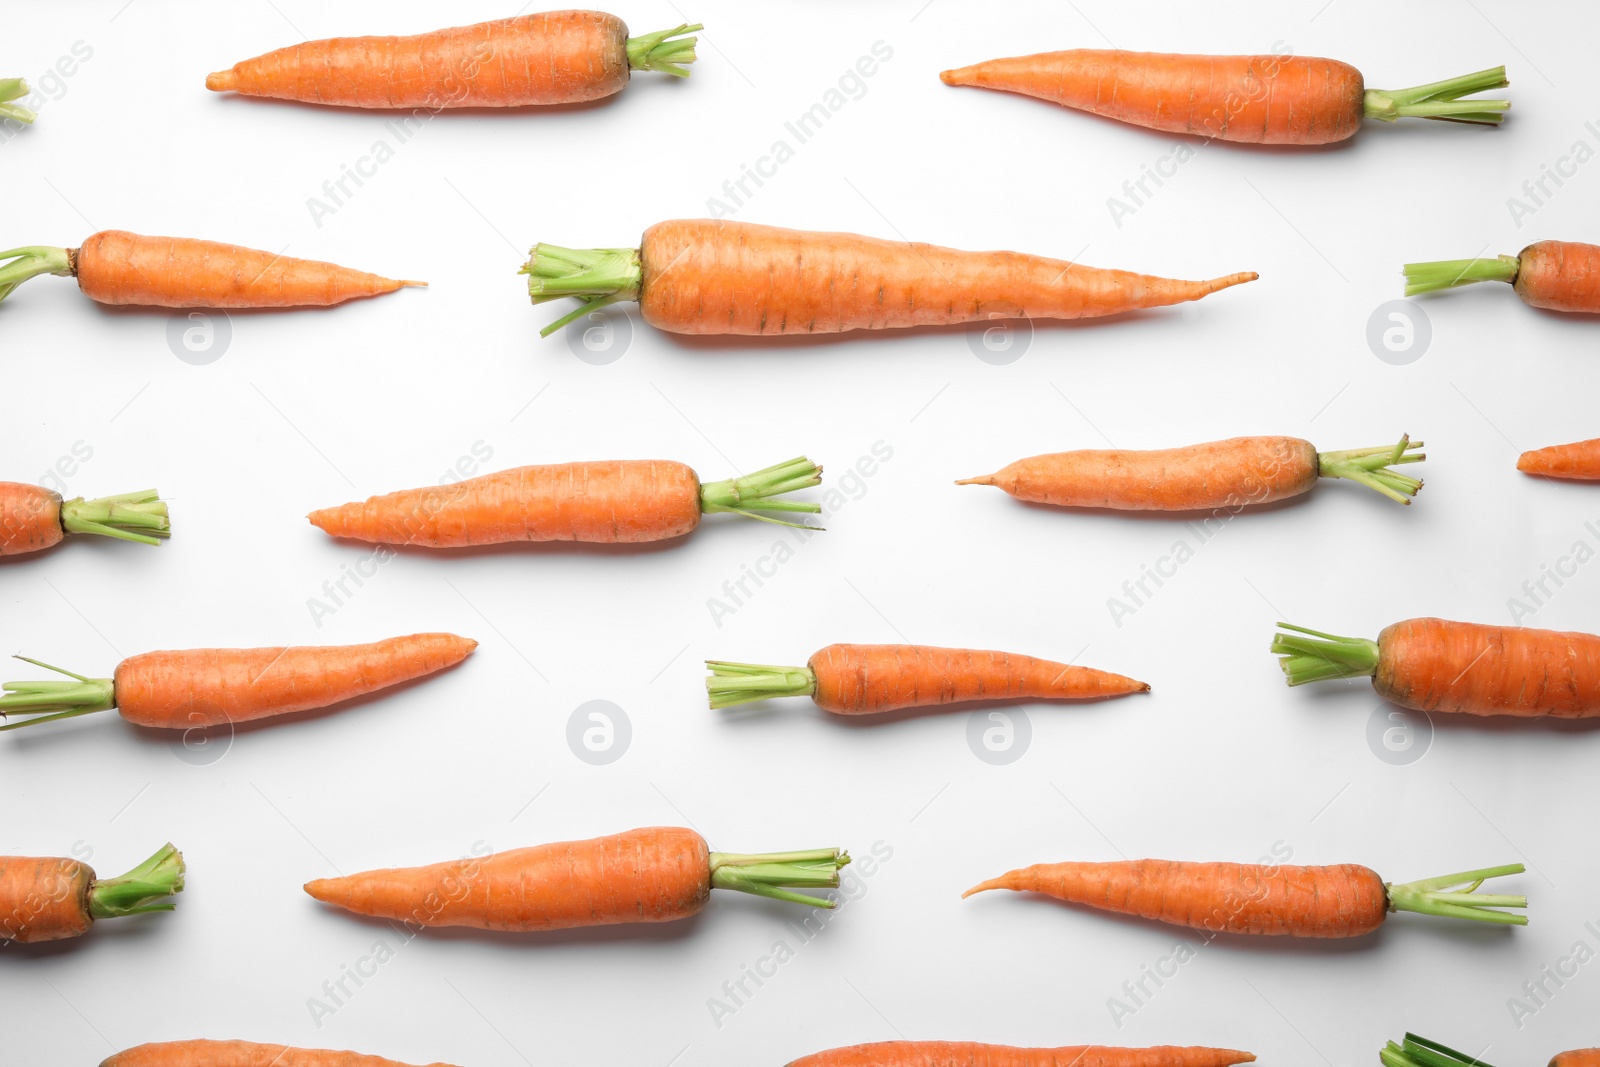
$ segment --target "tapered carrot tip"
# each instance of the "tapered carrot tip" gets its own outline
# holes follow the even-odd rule
[[[238,75],[234,69],[210,73],[206,79],[206,89],[217,92],[226,92],[235,90],[239,83]]]
[[[1540,466],[1534,452],[1530,451],[1521,454],[1517,462],[1517,469],[1522,472],[1529,473],[1540,473]]]
[[[1258,280],[1259,276],[1258,272],[1240,272],[1209,281],[1205,284],[1209,292],[1216,292],[1237,285]]]
[[[997,889],[1013,889],[1015,886],[1012,874],[1007,874],[982,882],[962,893],[962,900],[981,892]]]
[[[966,479],[956,480],[955,485],[990,485],[994,484],[994,475],[990,474]]]
[[[337,880],[324,878],[305,883],[303,887],[304,891],[313,898],[323,902],[331,902],[331,886]]]

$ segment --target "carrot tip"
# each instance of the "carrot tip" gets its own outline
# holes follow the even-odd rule
[[[994,475],[986,475],[978,476],[966,479],[956,480],[954,484],[959,485],[993,485]]]
[[[207,89],[216,92],[226,92],[236,90],[239,82],[238,75],[233,69],[208,74],[205,84]]]
[[[1002,879],[992,879],[981,883],[965,891],[962,895],[963,900],[975,894],[999,888],[1005,888]]]
[[[425,281],[413,280],[400,280],[400,287],[428,287],[429,283]]]

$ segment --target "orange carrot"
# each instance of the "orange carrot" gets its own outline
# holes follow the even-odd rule
[[[1007,319],[1075,319],[1105,316],[1190,301],[1258,277],[1251,271],[1202,282],[1172,280],[1010,252],[973,252],[839,233],[813,233],[725,220],[682,220],[661,222],[645,231],[639,249],[573,249],[537,244],[523,269],[534,304],[574,296],[584,301],[578,308],[540,331],[544,337],[598,308],[623,300],[637,300],[646,323],[674,333],[779,336],[986,322]]]
[[[910,645],[870,645],[833,644],[815,653],[804,668],[761,665],[722,661],[706,661],[712,673],[706,683],[712,709],[791,696],[810,696],[824,711],[845,715],[876,714],[900,709],[979,701],[1078,700],[1104,699],[1149,690],[1149,684],[1116,674],[1011,653]]]
[[[1551,446],[1522,453],[1516,465],[1519,471],[1551,478],[1588,481],[1600,480],[1600,438]]]
[[[1037,456],[1012,463],[994,474],[960,480],[956,484],[994,485],[1018,499],[1064,507],[1146,511],[1192,511],[1241,508],[1295,497],[1310,491],[1321,478],[1345,478],[1362,484],[1406,505],[1423,483],[1388,469],[1392,465],[1424,461],[1423,444],[1403,436],[1395,446],[1321,453],[1308,441],[1290,437],[1244,437],[1180,448],[1156,450],[1083,450]]]
[[[1492,1067],[1482,1060],[1412,1033],[1406,1033],[1402,1043],[1390,1041],[1379,1053],[1380,1063],[1387,1067]],[[1557,1053],[1549,1062],[1549,1067],[1600,1067],[1600,1048],[1588,1048]]]
[[[100,1067],[410,1067],[398,1061],[350,1052],[291,1048],[284,1045],[199,1039],[145,1044],[116,1053],[102,1061]],[[434,1063],[427,1067],[451,1067],[446,1064]]]
[[[1469,94],[1507,86],[1503,66],[1401,91],[1366,90],[1360,70],[1336,60],[1275,54],[1214,56],[1095,50],[1072,50],[994,60],[940,73],[948,85],[980,87],[1021,94],[1154,130],[1252,144],[1319,145],[1345,140],[1355,133],[1365,117],[1387,121],[1413,117],[1490,125],[1499,124],[1510,105],[1505,100],[1459,99]]]
[[[760,513],[820,513],[821,505],[778,499],[786,494],[820,484],[821,468],[801,457],[748,475],[702,484],[693,468],[671,461],[604,461],[520,467],[444,486],[401,491],[310,513],[310,522],[333,536],[377,543],[449,548],[516,542],[568,541],[598,543],[638,543],[676,538],[694,532],[703,513],[729,513],[789,526],[803,526]]]
[[[416,35],[315,40],[282,48],[207,76],[206,87],[214,91],[359,108],[440,110],[467,107],[514,107],[577,103],[611,96],[626,87],[632,70],[658,71],[686,78],[695,56],[696,38],[680,36],[703,28],[688,24],[631,39],[621,19],[595,11],[568,10],[538,13]]]
[[[185,238],[149,237],[113,230],[92,234],[78,250],[34,245],[0,252],[0,301],[26,280],[44,274],[76,277],[84,294],[101,304],[185,308],[286,308],[336,305],[354,299],[385,294],[407,286],[427,286],[423,281],[397,281],[324,262],[298,259],[222,243]]]
[[[1102,1046],[1070,1046],[1050,1048],[1025,1048],[970,1042],[900,1040],[857,1045],[801,1056],[786,1067],[1227,1067],[1256,1060],[1253,1053],[1224,1049],[1197,1047],[1159,1046],[1148,1048],[1122,1048]]]
[[[275,716],[331,706],[448,668],[465,659],[476,647],[476,641],[446,633],[425,633],[348,646],[160,651],[130,657],[118,665],[113,678],[90,678],[25,657],[16,657],[66,676],[73,681],[6,682],[0,701],[0,718],[14,713],[32,717],[0,727],[2,731],[116,708],[124,719],[139,726],[186,730]]]
[[[1388,702],[1420,711],[1527,717],[1585,718],[1600,715],[1600,635],[1446,621],[1435,618],[1417,618],[1386,626],[1376,641],[1339,636],[1282,623],[1271,647],[1291,686],[1328,679],[1372,676],[1374,689]]]
[[[153,490],[87,500],[81,497],[65,502],[58,493],[30,484],[0,482],[0,556],[29,554],[56,546],[68,534],[93,534],[155,545],[171,533],[167,506]]]
[[[1600,313],[1600,245],[1546,240],[1529,245],[1516,256],[1405,264],[1406,296],[1415,295],[1487,281],[1510,282],[1518,296],[1530,306],[1555,311],[1593,314]]]
[[[99,880],[91,867],[77,859],[0,856],[0,941],[38,942],[77,937],[87,932],[94,920],[173,910],[175,902],[170,898],[183,890],[185,867],[181,854],[168,843],[138,867],[115,879]]]
[[[684,828],[651,827],[589,840],[548,844],[410,868],[378,870],[308,882],[304,888],[313,898],[359,914],[398,920],[425,927],[458,926],[489,930],[523,932],[642,922],[666,922],[690,917],[705,905],[713,888],[730,889],[821,908],[833,908],[833,901],[796,893],[785,887],[836,887],[849,855],[836,849],[754,855],[711,852],[700,834]]]
[[[1477,893],[1477,888],[1486,879],[1524,872],[1520,863],[1402,884],[1384,883],[1373,870],[1354,864],[1317,867],[1265,864],[1140,860],[1096,863],[1076,862],[1037,865],[1009,872],[971,888],[963,896],[995,889],[1037,893],[1089,907],[1217,933],[1329,938],[1362,936],[1380,927],[1389,911],[1407,911],[1510,925],[1526,925],[1526,916],[1497,909],[1526,908],[1526,897]]]

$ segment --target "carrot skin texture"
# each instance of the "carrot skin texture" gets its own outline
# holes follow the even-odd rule
[[[1600,246],[1576,242],[1542,241],[1530,245],[1519,253],[1518,271],[1513,285],[1518,295],[1530,306],[1556,311],[1582,313],[1600,313]]]
[[[1600,1048],[1589,1048],[1561,1052],[1555,1055],[1549,1062],[1549,1067],[1600,1067]]]
[[[420,867],[378,870],[306,883],[305,891],[316,899],[362,914],[428,926],[457,926],[512,932],[542,931],[637,922],[666,922],[694,915],[706,902],[711,892],[709,848],[699,834],[684,828],[653,827],[582,841],[547,844]]]
[[[803,1056],[791,1062],[787,1067],[1227,1067],[1256,1060],[1252,1053],[1233,1050],[1198,1047],[1159,1046],[1148,1048],[1120,1048],[1101,1046],[1069,1046],[1053,1048],[1025,1048],[970,1042],[930,1041],[885,1041],[838,1048]]]
[[[476,647],[476,641],[444,633],[426,633],[349,646],[161,651],[132,656],[118,665],[113,678],[117,707],[124,719],[141,726],[182,729],[241,722],[330,706],[440,671],[465,659]]]
[[[0,556],[22,555],[50,548],[61,542],[65,535],[60,518],[62,499],[59,494],[41,487],[22,483],[0,482]]]
[[[1385,700],[1415,710],[1483,715],[1508,715],[1526,717],[1586,718],[1600,715],[1600,635],[1487,625],[1426,618],[1401,621],[1384,629],[1378,637],[1379,657],[1372,685]]]
[[[1560,479],[1590,481],[1600,480],[1600,438],[1551,446],[1522,453],[1517,464],[1518,471]]]
[[[206,1040],[202,1039],[144,1044],[116,1053],[102,1061],[100,1067],[411,1067],[406,1064],[380,1057],[340,1051],[300,1049],[279,1045],[230,1040]],[[446,1064],[436,1063],[426,1067],[451,1067]]]
[[[9,940],[25,943],[40,942],[76,937],[86,932],[92,923],[88,895],[96,873],[87,864],[66,858],[0,857],[0,941]]]

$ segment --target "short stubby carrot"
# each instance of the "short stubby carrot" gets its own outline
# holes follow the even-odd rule
[[[763,513],[819,513],[821,504],[781,499],[787,494],[820,484],[822,468],[802,456],[793,460],[731,479],[701,483],[694,469],[674,461],[606,461],[524,466],[442,486],[396,492],[310,513],[308,521],[331,535],[373,543],[448,548],[520,542],[640,543],[677,538],[695,531],[703,514],[729,513],[784,525],[799,526]]]
[[[580,103],[610,96],[627,87],[632,70],[657,71],[686,78],[695,56],[696,38],[683,36],[703,27],[686,24],[631,39],[622,19],[597,11],[563,10],[531,14],[409,36],[355,37],[308,41],[282,48],[207,76],[206,87],[214,91],[329,105],[376,109],[515,107]]]
[[[405,1063],[381,1057],[350,1052],[294,1048],[276,1044],[266,1044],[234,1040],[213,1040],[197,1039],[143,1044],[114,1054],[102,1061],[99,1067],[411,1067]],[[452,1067],[447,1064],[435,1063],[426,1067]]]
[[[227,309],[321,307],[388,293],[409,286],[427,286],[425,282],[395,280],[319,261],[304,260],[228,244],[187,238],[153,237],[112,230],[92,234],[79,249],[33,246],[0,251],[0,301],[28,279],[45,274],[77,278],[82,293],[100,304],[158,307]]]
[[[707,660],[711,673],[706,682],[710,706],[715,709],[790,696],[810,696],[821,709],[839,715],[864,715],[974,701],[1097,700],[1150,690],[1147,683],[1112,673],[1013,653],[899,644],[885,645],[832,644],[812,655],[805,667],[788,667]]]
[[[1600,438],[1550,446],[1521,453],[1516,468],[1525,473],[1556,479],[1588,481],[1600,480]]]
[[[1403,436],[1396,445],[1337,452],[1318,452],[1310,442],[1293,437],[1243,437],[1191,446],[1156,450],[1082,450],[1036,456],[1013,463],[992,474],[960,480],[957,485],[992,485],[1021,500],[1064,507],[1179,512],[1242,508],[1292,498],[1308,492],[1323,478],[1348,478],[1406,505],[1424,483],[1391,470],[1390,466],[1424,461],[1423,444]]]
[[[1160,1046],[1144,1048],[1125,1048],[1091,1045],[1031,1048],[962,1041],[933,1041],[903,1040],[861,1044],[814,1053],[791,1061],[786,1067],[1227,1067],[1256,1060],[1255,1054],[1235,1050],[1200,1047]]]
[[[56,546],[69,534],[97,535],[155,545],[171,534],[168,508],[154,489],[88,500],[80,497],[65,501],[57,492],[25,483],[0,482],[0,556],[29,554]]]
[[[702,836],[690,829],[654,826],[588,840],[541,845],[411,868],[378,870],[308,882],[304,890],[317,900],[357,913],[428,927],[456,926],[507,932],[544,931],[615,924],[668,922],[693,916],[707,903],[712,889],[729,889],[816,907],[832,908],[832,900],[793,892],[791,887],[818,888],[839,886],[839,870],[849,862],[848,854],[836,849],[766,854],[730,854],[710,851]]]
[[[1400,1043],[1390,1041],[1379,1053],[1379,1060],[1383,1067],[1493,1067],[1485,1061],[1423,1037],[1407,1032]],[[1600,1047],[1557,1052],[1549,1061],[1549,1067],[1600,1067]]]
[[[1339,142],[1354,135],[1365,118],[1389,121],[1410,117],[1490,125],[1500,124],[1509,101],[1461,97],[1507,86],[1504,66],[1399,91],[1367,90],[1360,70],[1333,59],[1270,54],[1213,56],[1081,49],[998,59],[940,73],[944,84],[985,88],[1021,94],[1127,123],[1167,132],[1241,143],[1309,146]]]
[[[76,859],[0,856],[0,941],[37,942],[74,938],[87,932],[95,920],[174,910],[173,896],[183,890],[185,866],[181,855],[169,842],[138,867],[115,879],[99,879],[92,867]]]
[[[1420,711],[1526,717],[1586,718],[1600,715],[1600,635],[1416,618],[1395,623],[1382,630],[1376,641],[1333,635],[1280,622],[1271,647],[1291,686],[1324,680],[1370,676],[1377,694],[1393,704]]]
[[[9,120],[25,125],[31,124],[37,119],[37,112],[23,104],[15,102],[30,96],[30,89],[24,78],[0,78],[0,123]]]
[[[1205,281],[1182,281],[1098,268],[1014,252],[973,252],[843,233],[806,232],[725,220],[669,220],[646,229],[639,248],[574,250],[540,243],[524,268],[533,304],[574,296],[582,305],[540,331],[544,337],[597,309],[621,300],[638,301],[644,321],[664,331],[692,335],[784,336],[961,324],[1017,319],[1083,319],[1181,303],[1257,278],[1252,271]]]
[[[996,889],[1035,893],[1099,909],[1217,933],[1325,938],[1357,937],[1375,931],[1392,911],[1407,911],[1510,925],[1526,925],[1526,916],[1502,909],[1526,908],[1526,897],[1477,893],[1483,880],[1524,872],[1521,863],[1399,884],[1385,883],[1374,871],[1361,865],[1305,866],[1261,863],[1187,862],[1149,860],[1042,864],[1012,871],[971,888],[963,896]]]
[[[5,682],[0,700],[0,718],[18,714],[30,717],[0,727],[0,732],[116,708],[126,721],[145,727],[186,730],[235,723],[328,707],[441,671],[462,661],[476,648],[477,641],[446,633],[422,633],[360,645],[159,651],[134,656],[120,662],[112,678],[90,678],[25,657],[16,657],[66,676],[70,681]]]
[[[1491,280],[1510,283],[1519,297],[1532,307],[1563,312],[1593,314],[1600,313],[1600,245],[1548,240],[1528,245],[1518,255],[1406,264],[1404,270],[1407,297]]]

